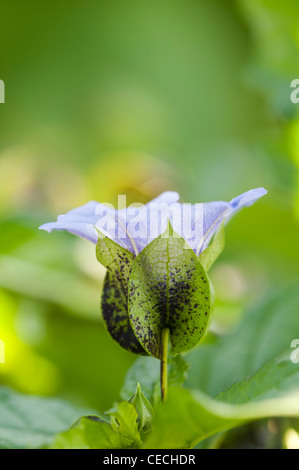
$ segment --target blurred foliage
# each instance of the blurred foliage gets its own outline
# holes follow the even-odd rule
[[[54,399],[49,399],[33,396],[27,396],[13,391],[6,387],[1,387],[0,394],[0,412],[1,416],[0,435],[0,449],[19,448],[33,448],[42,447],[52,442],[53,436],[72,425],[79,413],[85,413],[92,412],[90,409],[73,407],[65,401]]]
[[[56,219],[56,215],[93,199],[117,204],[117,194],[126,194],[128,202],[146,202],[167,188],[179,190],[184,201],[228,200],[251,187],[265,186],[269,194],[253,208],[245,209],[226,227],[226,249],[210,272],[216,295],[215,314],[207,342],[230,330],[243,313],[245,306],[298,278],[299,251],[298,236],[299,190],[299,106],[290,102],[290,81],[298,76],[299,16],[297,0],[238,0],[230,2],[223,0],[147,0],[140,2],[133,0],[66,2],[39,3],[35,0],[10,2],[3,0],[1,4],[0,59],[0,77],[6,84],[6,103],[0,105],[0,338],[5,342],[5,364],[0,364],[0,382],[23,392],[67,397],[75,403],[106,409],[116,399],[125,374],[135,356],[120,349],[108,336],[101,322],[99,303],[104,271],[96,260],[94,247],[65,233],[46,234],[38,231],[39,224]]]

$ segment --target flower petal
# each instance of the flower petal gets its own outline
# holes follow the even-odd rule
[[[58,230],[60,231],[65,230],[69,232],[84,238],[94,243],[97,243],[98,236],[94,226],[96,224],[97,218],[95,215],[95,209],[98,203],[95,201],[91,201],[86,204],[70,211],[63,215],[59,215],[56,222],[47,223],[40,226],[39,229],[45,230],[49,232],[53,230]]]
[[[240,195],[228,202],[222,201],[197,204],[192,205],[190,209],[188,204],[181,204],[177,203],[172,205],[173,215],[171,222],[175,231],[185,239],[194,252],[198,255],[207,248],[212,237],[219,229],[222,222],[227,223],[230,218],[239,210],[243,207],[251,205],[268,192],[263,188],[255,188]]]
[[[267,192],[264,188],[260,187],[262,188],[258,188],[250,190],[238,196],[230,201],[230,204],[233,209],[237,209],[245,206],[249,206],[256,202],[259,198],[268,193]]]
[[[116,210],[112,207],[95,201],[91,201],[84,205],[70,211],[63,215],[58,216],[57,222],[46,223],[38,228],[51,232],[53,230],[64,230],[84,238],[96,244],[98,239],[98,233],[95,227],[107,236],[124,248],[137,255],[150,241],[158,236],[166,229],[168,217],[167,206],[179,200],[179,194],[176,192],[166,191],[145,205],[138,207],[131,206],[120,210]],[[161,218],[161,229],[158,228],[158,223],[159,213]],[[154,232],[153,236],[149,235],[151,231]]]
[[[246,192],[227,202],[223,201],[193,204],[184,204],[178,203],[179,193],[168,191],[163,193],[145,205],[138,207],[132,205],[120,210],[116,210],[111,206],[92,201],[82,206],[72,210],[63,215],[58,216],[57,222],[44,224],[40,228],[48,231],[57,230],[65,230],[84,238],[96,244],[98,239],[98,230],[124,248],[137,255],[152,241],[166,231],[169,219],[175,232],[185,239],[194,252],[198,255],[207,248],[211,239],[219,228],[222,222],[227,222],[241,207],[250,206],[267,192],[264,188],[257,188]]]
[[[51,223],[46,223],[38,228],[50,232],[53,230],[63,231],[67,231],[73,234],[86,239],[90,241],[96,245],[98,239],[98,235],[93,225],[87,223],[69,222],[55,222]]]

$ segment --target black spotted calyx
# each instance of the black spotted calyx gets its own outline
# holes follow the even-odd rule
[[[107,270],[104,282],[101,303],[103,319],[106,325],[108,331],[114,340],[125,349],[133,353],[140,354],[147,354],[139,342],[134,333],[129,319],[128,310],[128,284],[135,257],[131,252],[123,248],[107,237],[99,234],[98,242],[96,248],[96,255],[98,260]]]
[[[107,268],[102,297],[102,306],[103,318],[110,334],[119,344],[127,350],[138,354],[148,354],[160,359],[161,347],[161,333],[164,328],[168,328],[170,333],[171,351],[176,354],[185,351],[195,346],[205,333],[209,319],[211,298],[209,280],[203,267],[193,251],[181,237],[175,233],[169,223],[167,231],[155,239],[136,256],[118,245],[107,237],[100,237],[97,246],[97,259]]]
[[[210,287],[206,273],[194,252],[180,236],[174,232],[170,224],[168,230],[157,238],[138,255],[133,266],[129,281],[129,314],[132,327],[136,336],[148,354],[160,359],[161,349],[161,334],[163,329],[169,328],[171,348],[172,353],[179,353],[190,349],[196,345],[205,333],[208,323],[210,311]]]

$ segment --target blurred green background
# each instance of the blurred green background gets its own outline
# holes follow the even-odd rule
[[[26,393],[63,396],[74,402],[105,410],[116,399],[125,374],[134,358],[110,339],[101,321],[100,298],[104,270],[95,260],[94,246],[67,233],[48,234],[38,230],[38,226],[91,199],[116,204],[118,194],[126,194],[128,202],[146,202],[165,190],[178,190],[184,202],[228,200],[251,188],[264,186],[269,194],[252,207],[242,211],[227,226],[226,249],[211,272],[217,300],[211,330],[218,334],[227,332],[243,314],[245,307],[297,279],[299,258],[298,227],[299,106],[290,102],[290,82],[299,75],[299,5],[297,0],[244,0],[227,2],[223,0],[105,0],[28,2],[1,0],[0,77],[6,84],[6,103],[0,105],[0,339],[5,342],[6,363],[0,365],[0,382]]]

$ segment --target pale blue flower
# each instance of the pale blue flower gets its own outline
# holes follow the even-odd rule
[[[118,210],[106,205],[92,201],[63,215],[58,216],[57,222],[46,223],[39,228],[50,232],[54,230],[65,230],[88,240],[96,244],[98,239],[98,230],[124,248],[137,255],[143,249],[154,239],[167,230],[168,220],[172,224],[174,231],[184,238],[197,255],[206,249],[211,239],[222,223],[226,223],[235,213],[243,207],[250,206],[268,192],[263,188],[257,188],[246,192],[228,202],[221,201],[195,204],[178,204],[179,196],[176,192],[165,192],[147,204],[139,207],[133,206]]]

